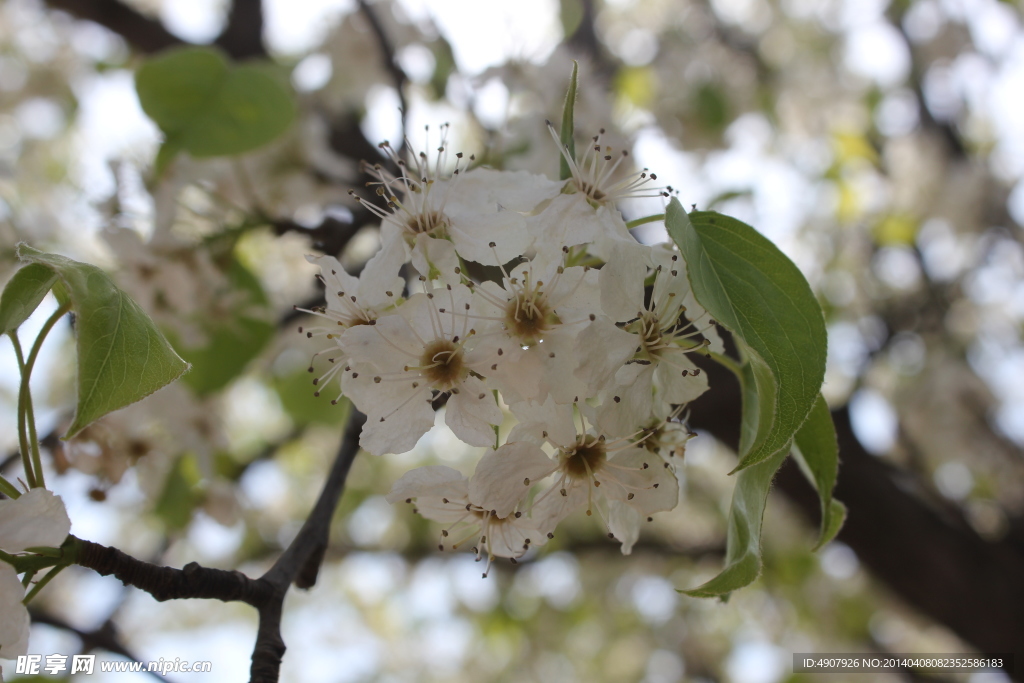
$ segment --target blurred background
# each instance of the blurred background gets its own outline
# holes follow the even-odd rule
[[[714,575],[722,564],[740,398],[729,374],[710,369],[712,390],[692,406],[680,508],[650,524],[629,558],[583,517],[520,565],[499,564],[484,581],[471,555],[435,552],[438,528],[383,500],[391,482],[412,466],[438,463],[470,471],[478,454],[438,426],[407,455],[356,459],[317,586],[286,601],[282,681],[583,681],[1007,681],[1007,675],[793,675],[793,652],[1024,652],[1024,38],[1020,3],[991,0],[366,0],[6,0],[0,7],[0,279],[15,272],[17,241],[102,265],[155,318],[196,368],[185,380],[99,422],[71,443],[59,442],[72,410],[74,355],[70,326],[63,322],[47,341],[33,385],[55,489],[67,503],[75,534],[172,567],[192,561],[259,574],[296,534],[338,445],[346,409],[313,397],[307,368],[315,348],[295,328],[310,321],[292,309],[322,300],[305,253],[329,252],[357,271],[378,245],[376,223],[346,193],[363,185],[359,160],[379,161],[378,141],[408,138],[413,149],[436,148],[439,123],[450,122],[449,145],[496,167],[556,174],[558,154],[542,122],[559,118],[573,59],[580,63],[577,134],[606,134],[676,189],[683,204],[730,213],[762,230],[799,265],[819,296],[830,331],[825,393],[837,426],[842,461],[836,495],[850,510],[839,539],[815,554],[817,498],[792,465],[780,472],[765,515],[763,577],[722,604],[678,595]],[[196,601],[163,603],[87,571],[67,570],[33,602],[32,653],[96,652],[102,659],[210,659],[217,681],[246,681],[257,618],[247,606]],[[236,60],[258,59],[295,91],[298,114],[285,136],[252,154],[209,161],[179,157],[159,179],[152,169],[161,134],[140,110],[132,75],[146,57],[185,43],[217,45]],[[0,447],[16,452],[17,367],[9,343],[0,344]],[[24,341],[56,307],[49,300],[24,327]],[[629,219],[660,211],[658,202],[622,206]],[[651,223],[636,232],[644,242],[665,239],[663,227]],[[4,458],[4,473],[17,476],[18,458]],[[166,680],[209,680],[208,675],[170,674]],[[121,683],[148,676],[109,674]]]

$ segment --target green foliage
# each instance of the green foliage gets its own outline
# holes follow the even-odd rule
[[[181,376],[188,368],[143,310],[123,292],[98,268],[60,256],[41,252],[21,243],[18,247],[18,258],[48,269],[64,288],[77,319],[76,329],[78,360],[77,408],[74,420],[64,439],[72,437],[89,424],[106,414],[140,400]],[[40,273],[37,269],[31,277],[38,283]],[[38,297],[38,289],[30,289],[31,297]]]
[[[34,311],[57,280],[57,276],[51,269],[39,264],[29,264],[19,270],[9,281],[0,297],[0,335],[15,331]]]
[[[684,592],[695,597],[721,596],[755,581],[761,569],[760,536],[763,513],[771,482],[793,444],[822,500],[823,517],[821,545],[837,532],[843,516],[840,505],[831,499],[838,461],[836,439],[828,407],[818,393],[824,378],[826,335],[822,312],[806,281],[794,264],[765,238],[741,221],[709,211],[687,214],[676,199],[672,200],[665,215],[669,233],[683,253],[694,295],[716,320],[731,331],[744,361],[740,366],[726,359],[719,359],[739,376],[743,399],[738,474],[730,511],[725,568],[720,574],[700,587]]]
[[[209,340],[204,346],[192,348],[182,347],[182,356],[194,366],[194,371],[184,378],[184,382],[201,397],[221,390],[242,373],[250,361],[258,355],[272,338],[277,328],[272,322],[252,315],[265,309],[267,299],[258,280],[236,260],[232,260],[228,273],[235,293],[242,295],[240,304],[234,308],[238,314],[225,318],[202,321]]]
[[[157,160],[158,173],[181,150],[198,158],[241,154],[255,149],[275,139],[287,129],[295,115],[295,106],[289,90],[262,67],[254,64],[232,65],[220,52],[210,48],[183,48],[169,51],[143,65],[136,74],[136,88],[143,111],[164,131],[165,139]]]
[[[754,377],[761,400],[756,436],[742,445],[738,470],[752,466],[788,449],[791,440],[808,415],[818,395],[824,376],[826,349],[826,332],[822,312],[806,280],[793,263],[768,240],[751,227],[735,219],[713,212],[695,212],[688,215],[674,197],[666,212],[666,225],[671,236],[683,253],[692,289],[698,301],[717,321],[731,331],[755,368]]]
[[[560,140],[563,150],[567,150],[569,156],[575,159],[574,125],[574,107],[577,93],[578,64],[574,61],[572,74],[566,96],[561,123]],[[560,157],[560,179],[565,180],[571,177],[571,172],[569,164],[563,153]]]
[[[702,126],[710,131],[719,132],[723,130],[730,121],[729,101],[719,85],[708,82],[698,86],[691,97],[697,118]]]
[[[347,419],[348,411],[344,399],[333,406],[331,402],[336,394],[316,396],[314,393],[316,388],[311,384],[313,375],[304,370],[274,379],[274,387],[284,409],[295,424],[304,426],[309,424],[340,425]]]
[[[764,508],[772,479],[787,455],[786,450],[780,450],[767,460],[745,469],[738,473],[729,514],[725,566],[721,573],[701,586],[683,592],[694,597],[712,597],[723,596],[754,581],[761,571],[760,536]],[[757,382],[757,374],[769,372],[763,363],[749,362],[735,369],[740,381],[742,396],[742,410],[740,444],[741,450],[755,438],[766,415],[771,415],[761,408],[766,397],[762,393],[763,382]]]
[[[179,457],[164,484],[164,488],[154,508],[154,512],[166,525],[169,530],[182,530],[190,523],[193,511],[202,501],[202,495],[197,489],[201,477],[195,457],[189,454]]]
[[[724,570],[715,577],[697,588],[680,591],[693,597],[720,597],[749,584],[757,578],[761,570],[760,549],[760,538],[763,514],[772,479],[786,456],[786,451],[779,451],[765,460],[738,473],[730,510],[727,537],[727,549]]]
[[[820,497],[822,511],[821,534],[817,547],[821,547],[835,536],[842,524],[846,512],[842,504],[832,499],[832,491],[835,484],[838,468],[838,445],[834,427],[828,405],[820,394],[807,419],[796,434],[792,452],[802,470],[814,486]]]
[[[560,0],[559,5],[559,16],[563,31],[564,36],[568,37],[574,34],[579,27],[584,17],[584,6],[582,0]]]

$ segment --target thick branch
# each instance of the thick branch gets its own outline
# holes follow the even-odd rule
[[[115,548],[111,548],[94,542],[76,539],[78,546],[76,564],[92,569],[102,576],[113,575],[127,585],[131,585],[149,593],[158,601],[195,598],[220,600],[225,602],[240,601],[258,607],[272,595],[272,584],[261,579],[254,580],[237,571],[230,571],[203,567],[193,562],[180,569],[158,566],[132,557]]]
[[[116,0],[46,0],[49,7],[64,11],[78,18],[93,21],[118,34],[140,52],[153,53],[172,47],[186,43],[169,32],[160,21],[143,15]]]
[[[262,4],[262,0],[234,0],[229,12],[227,24],[215,43],[235,59],[240,60],[251,58],[259,58],[267,56],[266,49],[263,42],[263,28],[264,20]]]
[[[914,494],[912,477],[867,452],[854,435],[846,407],[832,411],[840,447],[841,466],[835,496],[849,507],[849,516],[838,538],[852,548],[871,572],[917,610],[944,624],[983,653],[1014,652],[1024,641],[1024,613],[1019,609],[1024,602],[1024,547],[1010,539],[993,542],[981,538],[961,516],[928,504],[926,500]],[[692,405],[691,420],[694,427],[706,429],[725,443],[735,447],[739,432],[740,400],[738,384],[729,372],[711,363],[705,365],[713,389]],[[819,518],[818,498],[793,465],[783,466],[775,483],[815,524]]]

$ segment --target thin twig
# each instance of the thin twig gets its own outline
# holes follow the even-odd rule
[[[327,548],[331,523],[353,461],[359,450],[359,435],[366,416],[352,409],[337,455],[316,503],[296,537],[270,569],[259,579],[251,579],[240,572],[203,567],[193,561],[181,569],[159,566],[133,558],[117,549],[72,537],[71,543],[75,548],[74,562],[104,575],[113,575],[124,583],[146,591],[159,601],[196,598],[243,602],[256,607],[259,613],[259,628],[252,658],[251,679],[252,683],[276,683],[285,647],[280,631],[283,602],[291,584],[305,589],[313,586]]]
[[[280,633],[280,625],[284,598],[292,582],[301,589],[314,586],[328,543],[330,526],[350,468],[359,450],[359,435],[366,417],[353,408],[348,421],[337,455],[316,503],[296,537],[274,564],[259,580],[271,586],[274,594],[259,608],[259,626],[251,664],[250,683],[277,683],[279,675],[280,664],[286,648]]]
[[[108,619],[97,629],[87,631],[81,630],[52,614],[39,610],[33,606],[28,608],[33,623],[45,624],[71,633],[78,637],[82,644],[80,653],[86,654],[94,650],[100,649],[123,657],[132,662],[138,662],[142,661],[122,643],[112,620]],[[140,671],[147,673],[158,680],[163,681],[168,680],[157,671],[151,671],[146,667],[142,667]]]
[[[391,76],[400,101],[400,107],[402,122],[402,144],[399,148],[399,153],[404,145],[407,115],[408,109],[404,91],[408,78],[404,71],[395,60],[395,48],[375,12],[366,0],[358,0],[359,8],[370,24],[372,30],[377,38],[385,67]]]

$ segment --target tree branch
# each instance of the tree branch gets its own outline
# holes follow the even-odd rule
[[[407,80],[407,76],[395,60],[395,48],[375,12],[365,0],[358,0],[360,12],[365,16],[379,44],[382,58],[386,69],[391,76],[400,101],[400,105],[402,120],[402,138],[398,147],[399,152],[404,144],[405,137],[406,121],[408,109],[404,91]]]
[[[109,618],[97,629],[85,631],[79,629],[52,614],[39,610],[30,605],[29,610],[33,623],[45,624],[74,634],[82,643],[80,653],[85,654],[98,649],[122,656],[133,662],[142,662],[139,658],[126,648],[119,638],[113,621]],[[161,674],[144,667],[140,670],[161,681],[166,680]]]
[[[238,601],[259,607],[271,596],[273,586],[268,581],[250,579],[240,572],[202,567],[197,562],[190,563],[181,569],[158,566],[132,557],[115,548],[72,537],[78,547],[75,562],[104,576],[112,575],[126,585],[130,585],[145,591],[161,602],[173,599],[217,599],[225,602]]]
[[[854,435],[847,407],[832,410],[842,463],[834,496],[848,506],[849,515],[838,539],[850,546],[869,570],[913,608],[943,624],[983,653],[1014,652],[1024,641],[1024,614],[1019,607],[1024,601],[1024,547],[1010,539],[992,542],[982,539],[964,519],[945,508],[939,510],[915,494],[914,478],[867,452]],[[740,429],[740,395],[738,383],[731,373],[716,364],[697,359],[709,375],[709,382],[714,388],[691,405],[691,425],[710,431],[718,439],[735,449]],[[820,505],[817,495],[792,463],[786,462],[774,481],[813,524],[818,522]],[[1021,672],[1010,675],[1022,681]]]
[[[314,585],[327,547],[331,523],[351,465],[359,450],[359,436],[365,417],[353,408],[336,457],[317,501],[297,536],[269,570],[259,579],[251,579],[240,572],[202,567],[193,561],[181,569],[162,567],[133,558],[117,549],[72,537],[68,544],[74,547],[74,562],[104,576],[113,575],[124,583],[148,592],[158,601],[196,598],[243,602],[258,608],[259,624],[251,665],[251,683],[276,683],[285,647],[280,631],[283,601],[292,583],[301,588],[308,588]]]
[[[314,584],[327,547],[331,522],[352,463],[359,450],[359,435],[366,416],[352,409],[339,450],[316,504],[294,540],[271,568],[259,580],[272,586],[273,594],[259,609],[259,626],[251,664],[250,683],[277,683],[279,676],[280,663],[286,648],[280,633],[283,599],[292,583],[301,588],[311,588]]]
[[[153,53],[187,43],[169,32],[159,20],[147,17],[116,0],[45,0],[51,8],[64,11],[75,17],[95,22],[118,34],[139,51],[146,53]]]
[[[262,4],[262,0],[234,0],[228,15],[228,21],[220,36],[215,40],[215,44],[223,49],[236,60],[267,57],[267,53],[263,41],[263,30],[264,18]]]

